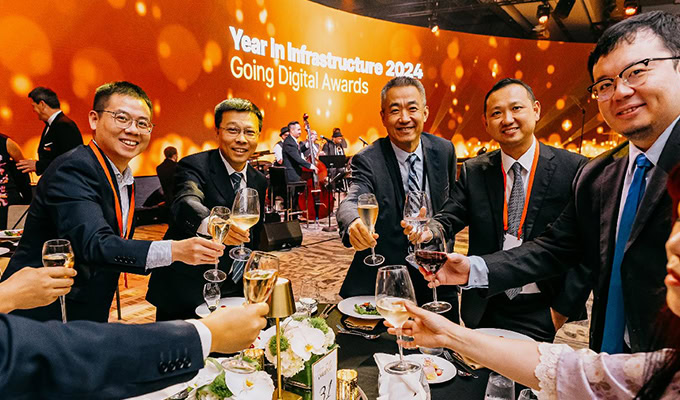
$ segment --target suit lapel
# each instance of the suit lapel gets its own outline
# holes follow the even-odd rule
[[[553,160],[555,155],[550,147],[538,142],[539,154],[538,165],[537,163],[531,194],[523,229],[525,241],[531,237],[534,221],[542,205],[542,203],[550,186],[551,181],[557,166]]]
[[[627,144],[618,151],[612,154],[613,162],[605,167],[601,176],[596,185],[599,194],[600,210],[600,256],[602,269],[610,271],[615,242],[616,229],[619,211],[619,205],[621,197],[621,190],[628,165],[628,155],[629,149]],[[609,273],[605,274],[600,274],[600,277],[609,277]]]
[[[490,205],[493,217],[493,223],[496,233],[496,240],[499,248],[502,248],[504,231],[503,220],[503,199],[505,195],[504,190],[501,152],[497,151],[496,153],[490,156],[487,164],[482,167],[483,174]]]
[[[225,200],[225,204],[230,206],[233,202],[235,195],[228,174],[228,172],[217,149],[210,154],[210,176],[214,178],[212,182],[220,194]]]
[[[405,199],[405,194],[401,177],[400,168],[397,160],[391,145],[390,139],[387,136],[380,141],[381,150],[385,159],[385,165],[392,181],[392,185],[395,189],[395,203],[398,207],[398,214],[401,214],[403,210]]]

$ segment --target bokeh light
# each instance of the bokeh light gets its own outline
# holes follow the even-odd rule
[[[13,115],[12,111],[9,107],[5,106],[1,106],[3,107],[0,107],[0,119],[4,120],[5,121],[9,121],[11,120]]]
[[[21,97],[26,97],[33,87],[33,84],[30,78],[25,75],[21,74],[17,74],[12,77],[11,82],[11,86],[14,93]]]
[[[76,96],[81,99],[89,99],[93,94],[95,89],[104,82],[125,79],[119,65],[115,58],[108,51],[98,48],[85,48],[77,51],[72,60],[71,69],[72,89]]]
[[[167,26],[161,30],[158,40],[158,53],[161,70],[165,76],[169,81],[177,86],[180,91],[186,90],[189,86],[193,84],[200,74],[201,69],[203,65],[200,48],[193,34],[187,29],[180,25],[175,24]]]
[[[558,110],[562,110],[565,106],[565,102],[564,98],[559,98],[556,103],[556,107]]]
[[[48,36],[38,24],[23,16],[10,15],[0,18],[0,63],[12,72],[24,74],[29,76],[46,74],[51,71],[53,61],[52,50]]]
[[[147,12],[146,4],[145,3],[141,1],[137,1],[135,5],[135,9],[138,15],[143,16],[145,16]]]
[[[561,125],[563,130],[566,132],[570,130],[571,129],[573,125],[570,119],[565,119],[562,123]]]

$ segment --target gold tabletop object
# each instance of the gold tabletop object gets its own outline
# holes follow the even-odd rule
[[[342,369],[337,371],[337,400],[358,400],[360,397],[358,391],[358,374],[356,370],[350,369]]]

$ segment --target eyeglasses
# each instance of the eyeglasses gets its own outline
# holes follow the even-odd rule
[[[251,128],[246,128],[242,129],[232,126],[227,127],[219,127],[220,130],[224,130],[229,136],[236,137],[242,133],[247,139],[253,139],[259,137],[259,132],[258,132]]]
[[[111,114],[115,122],[117,127],[121,129],[126,129],[130,127],[134,121],[136,126],[141,134],[149,134],[152,132],[154,125],[148,119],[142,118],[135,120],[126,112],[122,111],[117,112],[105,110],[95,110],[96,112],[100,112],[107,113]]]
[[[648,73],[651,69],[648,64],[653,61],[672,60],[680,59],[680,56],[675,56],[671,57],[647,58],[636,62],[626,67],[617,76],[626,86],[633,88],[643,85],[646,81]],[[587,89],[594,98],[601,102],[609,100],[615,94],[615,78],[603,78],[591,85]]]

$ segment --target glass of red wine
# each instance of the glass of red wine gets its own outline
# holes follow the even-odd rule
[[[448,247],[443,227],[437,221],[430,219],[425,225],[421,227],[422,231],[420,237],[416,244],[415,257],[416,263],[429,274],[436,274],[439,269],[443,266],[447,259]],[[437,290],[435,286],[433,289],[433,301],[423,305],[422,308],[436,313],[443,313],[448,311],[453,307],[450,303],[437,300]]]

